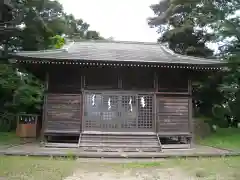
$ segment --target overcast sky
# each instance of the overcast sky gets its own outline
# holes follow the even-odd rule
[[[153,16],[153,11],[148,7],[152,4],[158,3],[160,0],[59,0],[62,5],[63,5],[65,12],[73,14],[76,18],[81,18],[85,21],[90,24],[90,29],[98,31],[105,38],[113,37],[115,41],[116,40],[127,41],[133,41],[156,42],[159,35],[156,33],[156,29],[149,28],[147,22],[147,18]]]

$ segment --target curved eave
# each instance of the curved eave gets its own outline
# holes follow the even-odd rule
[[[37,64],[42,65],[40,64],[59,65],[70,65],[91,66],[99,66],[120,67],[143,67],[164,68],[168,68],[183,69],[204,70],[220,70],[225,68],[226,64],[226,63],[222,62],[218,63],[214,63],[204,64],[205,63],[197,64],[193,64],[178,62],[167,62],[161,61],[163,62],[157,61],[136,61],[132,60],[126,61],[101,60],[97,60],[75,59],[74,60],[68,59],[53,59],[45,58],[25,57],[21,56],[13,55],[11,60],[10,61],[11,63],[22,64]]]

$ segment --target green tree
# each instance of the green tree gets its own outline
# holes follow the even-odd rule
[[[227,100],[224,107],[220,107],[222,111],[226,111],[231,120],[231,124],[236,125],[237,121],[238,123],[240,119],[240,113],[239,109],[240,105],[240,19],[239,21],[240,16],[233,16],[233,17],[225,20],[219,27],[220,27],[218,31],[219,35],[222,39],[228,39],[229,41],[225,43],[224,44],[221,48],[221,52],[220,54],[223,58],[227,59],[229,63],[226,72],[227,72],[225,77],[224,75],[224,81],[220,89],[224,94]]]
[[[50,47],[54,47],[54,43],[53,39],[56,39],[56,35],[60,36],[65,35],[66,38],[73,39],[101,39],[100,35],[95,31],[88,31],[90,25],[81,19],[76,19],[73,15],[64,13],[62,5],[58,1],[44,0],[33,0],[35,1],[27,0],[21,0],[23,1],[14,0],[15,12],[21,12],[23,19],[19,20],[18,25],[22,25],[22,31],[19,33],[15,33],[14,36],[9,39],[14,39],[14,41],[9,42],[9,45],[13,47],[13,49],[28,50],[38,50],[47,49]]]
[[[179,1],[181,0],[163,0],[158,3],[151,6],[151,8],[156,16],[149,19],[149,25],[153,27],[157,27],[160,34],[158,41],[163,42],[167,42],[170,48],[176,53],[189,55],[193,56],[208,57],[213,55],[213,51],[208,48],[205,43],[209,42],[213,38],[213,34],[206,31],[200,23],[196,21],[196,16],[193,15],[196,9],[197,9],[197,5],[196,0],[191,1],[187,0]]]
[[[163,0],[156,4],[152,5],[151,8],[156,16],[149,19],[149,26],[157,27],[160,35],[159,41],[163,43],[167,42],[169,46],[175,53],[184,54],[192,56],[206,57],[217,56],[207,47],[207,43],[212,42],[221,42],[231,36],[236,36],[236,29],[226,32],[226,25],[224,25],[229,16],[234,14],[239,7],[239,1],[227,0],[214,0],[210,1],[202,0]],[[195,96],[197,99],[198,105],[200,105],[199,110],[200,113],[206,116],[215,116],[216,113],[212,113],[212,110],[216,111],[220,107],[227,107],[226,105],[231,104],[229,98],[225,94],[226,90],[219,91],[219,84],[222,83],[222,77],[226,75],[226,73],[219,73],[217,74],[213,74],[207,77],[200,79],[200,82],[195,89]],[[226,59],[236,57],[229,54],[231,50],[237,44],[232,42],[225,44],[222,48],[221,54],[218,54]],[[225,115],[230,116],[234,113],[232,111],[229,115],[229,108],[225,108],[220,119],[225,119]],[[227,74],[232,76],[232,72],[229,71]],[[236,63],[232,64],[236,69]],[[232,82],[232,80],[228,80],[228,82]],[[226,82],[224,87],[226,88]],[[224,79],[228,77],[227,75]]]
[[[7,51],[10,52],[14,50],[40,50],[52,48],[61,48],[65,43],[65,38],[62,37],[77,39],[101,39],[100,35],[95,31],[88,31],[89,24],[80,19],[75,19],[74,15],[69,15],[64,12],[62,6],[58,1],[46,0],[12,0],[14,8],[14,25],[21,25],[21,28],[14,31],[10,34],[6,31],[1,31],[1,37],[5,37],[0,39],[0,46],[5,46]],[[12,116],[10,114],[14,115],[20,112],[33,113],[40,113],[44,90],[43,83],[22,69],[18,69],[6,61],[2,61],[0,65],[0,90],[1,94],[0,103],[0,131],[6,122],[7,126],[4,130],[9,130],[11,127],[8,120],[12,120]]]

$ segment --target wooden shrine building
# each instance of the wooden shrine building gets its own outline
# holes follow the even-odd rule
[[[175,54],[166,47],[156,43],[123,42],[107,41],[82,41],[69,44],[58,50],[51,50],[35,52],[19,52],[13,55],[13,62],[24,68],[46,82],[46,90],[43,109],[43,121],[42,134],[45,140],[45,146],[68,147],[79,147],[85,150],[108,151],[114,151],[120,148],[124,151],[158,151],[164,148],[181,148],[190,147],[191,141],[193,135],[192,120],[192,82],[194,78],[208,71],[216,71],[220,70],[222,64],[219,60],[191,57]]]

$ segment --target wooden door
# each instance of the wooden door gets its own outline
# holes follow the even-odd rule
[[[117,91],[109,92],[105,92],[89,91],[84,94],[84,112],[83,127],[83,131],[92,131],[115,132],[143,132],[141,131],[149,132],[154,132],[153,103],[153,95],[141,95],[134,93],[119,92]]]

